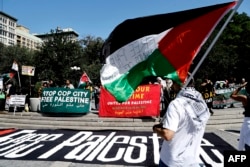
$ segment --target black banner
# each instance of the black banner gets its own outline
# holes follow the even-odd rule
[[[159,161],[159,152],[162,140],[156,136],[156,134],[149,132],[119,131],[85,131],[63,130],[6,130],[1,132],[0,130],[0,159],[23,160],[34,160],[57,161],[67,161],[80,163],[97,164],[102,164],[136,166],[157,166]],[[223,152],[226,150],[233,150],[235,149],[218,136],[212,133],[205,133],[204,137],[201,144],[200,157],[201,161],[207,166],[223,166]]]

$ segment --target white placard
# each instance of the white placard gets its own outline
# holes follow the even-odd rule
[[[35,67],[31,66],[22,66],[22,75],[34,76],[35,71]]]
[[[9,105],[12,106],[24,106],[25,104],[26,95],[11,95],[9,101]]]

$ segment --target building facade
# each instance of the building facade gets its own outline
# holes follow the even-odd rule
[[[73,30],[72,28],[68,28],[62,29],[58,27],[57,27],[55,31],[56,32],[44,34],[41,34],[35,35],[44,41],[47,41],[54,38],[54,35],[59,35],[63,36],[65,40],[70,41],[74,41],[72,42],[78,41],[78,37],[79,37],[78,33]]]
[[[35,50],[39,49],[39,45],[40,47],[42,43],[42,40],[34,35],[33,35],[29,33],[29,29],[21,25],[18,25],[17,23],[17,19],[1,11],[0,12],[0,42],[7,46],[10,45],[17,45],[21,47],[24,47]]]
[[[19,46],[28,48],[34,50],[38,50],[40,46],[41,46],[43,41],[39,38],[34,35],[33,35],[29,33],[29,29],[23,26],[19,25],[17,25],[16,28],[16,44]]]
[[[39,49],[43,42],[48,40],[54,37],[54,35],[61,35],[68,41],[78,41],[78,33],[77,33],[71,28],[60,29],[59,26],[53,34],[51,33],[43,34],[38,34],[34,35],[30,34],[29,29],[21,25],[17,25],[17,19],[1,11],[0,12],[0,43],[2,43],[5,45],[17,45],[21,47],[24,47],[35,50]]]
[[[17,19],[1,11],[0,12],[0,42],[4,44],[5,45],[15,45],[16,43],[16,31]]]

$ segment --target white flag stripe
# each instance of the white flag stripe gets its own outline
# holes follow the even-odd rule
[[[15,62],[13,62],[12,67],[13,70],[18,71],[18,64]]]
[[[134,41],[119,49],[112,54],[108,57],[106,59],[106,63],[101,70],[101,80],[102,84],[105,84],[110,83],[117,79],[130,70],[136,65],[141,62],[145,61],[153,52],[157,47],[158,49],[158,42],[171,30],[168,30],[156,35],[151,35],[143,37]]]

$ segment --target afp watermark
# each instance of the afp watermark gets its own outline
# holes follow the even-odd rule
[[[250,161],[250,152],[248,151],[224,151],[224,167],[249,167]]]

